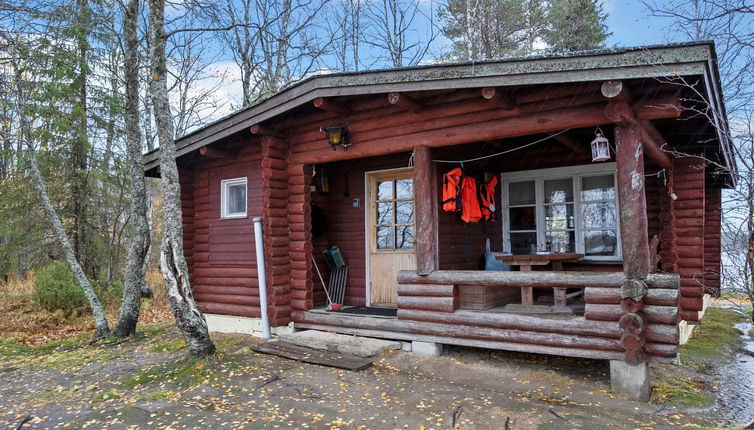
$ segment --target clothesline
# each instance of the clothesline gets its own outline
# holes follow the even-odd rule
[[[440,163],[453,163],[462,164],[477,161],[502,155],[522,149],[526,148],[549,139],[553,138],[570,130],[571,129],[566,129],[559,132],[549,135],[548,136],[521,146],[500,152],[493,154],[478,157],[469,159],[461,160],[432,160],[433,162]]]

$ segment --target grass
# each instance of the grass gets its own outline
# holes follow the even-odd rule
[[[679,350],[682,363],[697,367],[704,366],[727,360],[741,342],[741,332],[733,325],[746,321],[746,317],[735,311],[730,309],[712,307],[707,309],[701,324],[694,329],[690,340],[687,344],[680,346]]]
[[[154,344],[147,348],[149,352],[164,353],[172,353],[178,351],[187,347],[186,341],[181,338],[173,338],[175,339],[170,339]]]
[[[714,307],[707,309],[701,325],[695,328],[688,343],[679,347],[682,367],[657,368],[658,375],[652,387],[652,403],[674,403],[697,407],[707,407],[713,404],[714,398],[702,376],[696,373],[710,368],[715,364],[728,361],[741,343],[741,332],[733,325],[746,320],[746,316],[734,310]]]
[[[666,402],[671,403],[681,404],[694,407],[707,407],[712,405],[714,401],[714,396],[707,391],[704,383],[696,380],[690,377],[671,375],[664,375],[652,385],[652,403],[661,404]]]
[[[239,344],[238,339],[226,338],[216,343],[217,351],[216,355],[210,358],[198,359],[190,357],[182,360],[169,362],[143,368],[137,373],[122,380],[119,385],[129,390],[155,383],[160,384],[167,383],[174,384],[184,389],[192,388],[206,383],[213,384],[222,382],[225,378],[224,371],[228,369],[234,369],[239,367],[238,354],[229,354],[227,350]],[[163,348],[173,348],[179,344],[177,340],[181,341],[183,346],[180,348],[185,348],[185,342],[181,339],[174,339],[153,345],[150,349],[154,352],[164,352]]]

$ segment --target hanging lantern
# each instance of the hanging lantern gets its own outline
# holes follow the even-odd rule
[[[332,147],[333,150],[336,150],[337,146],[342,146],[344,150],[347,150],[350,145],[348,138],[347,126],[343,125],[341,126],[332,126],[323,128],[322,131],[326,134],[328,138],[328,142]]]
[[[610,152],[609,142],[607,138],[603,134],[602,130],[599,128],[595,131],[596,137],[591,143],[592,157],[592,162],[597,162],[606,161],[611,159]]]

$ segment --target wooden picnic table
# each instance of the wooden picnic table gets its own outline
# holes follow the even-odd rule
[[[496,256],[496,259],[501,261],[510,266],[519,266],[520,271],[531,271],[533,266],[542,266],[552,264],[553,271],[563,271],[562,263],[567,262],[575,262],[584,257],[584,254],[570,253],[543,253],[541,254],[530,254],[508,255]],[[558,312],[568,312],[571,310],[566,306],[567,296],[566,288],[553,288],[554,304],[552,310]],[[523,306],[533,306],[533,287],[529,286],[521,287],[521,300]]]

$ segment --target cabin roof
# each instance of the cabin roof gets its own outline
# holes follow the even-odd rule
[[[280,115],[320,97],[356,96],[381,93],[488,87],[510,87],[625,79],[667,78],[674,76],[698,76],[703,80],[707,101],[720,112],[725,112],[714,44],[711,40],[625,48],[617,48],[481,61],[442,63],[370,71],[314,75],[286,87],[277,93],[250,106],[219,119],[176,140],[178,157],[233,135],[247,132],[251,126]],[[727,119],[723,116],[720,124],[715,124],[723,156],[729,165],[733,165],[727,130]],[[145,170],[150,171],[159,166],[159,150],[145,154]]]

